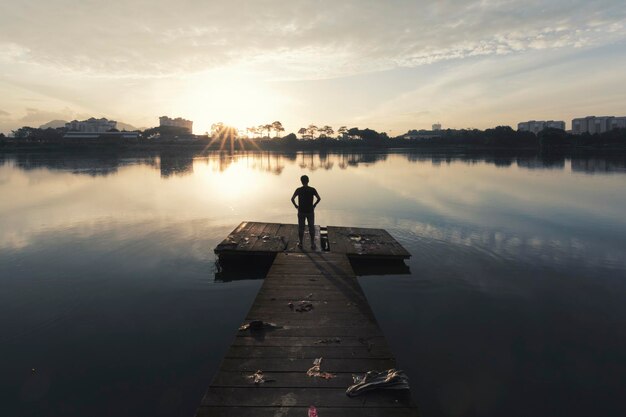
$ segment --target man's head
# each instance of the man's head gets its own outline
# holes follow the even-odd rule
[[[309,181],[309,177],[306,175],[302,175],[300,179],[303,185],[308,185]]]

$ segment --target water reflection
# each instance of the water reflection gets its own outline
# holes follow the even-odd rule
[[[0,154],[0,165],[11,164],[20,169],[27,171],[39,169],[44,169],[66,171],[75,174],[83,174],[93,176],[104,176],[117,173],[120,167],[132,165],[143,165],[158,168],[158,156],[152,154],[142,155],[122,155],[115,153],[104,153],[100,154],[84,153],[77,154],[35,153]]]
[[[0,375],[0,415],[191,415],[261,283],[257,280],[240,280],[216,272],[212,248],[243,220],[294,224],[296,217],[289,200],[301,174],[308,173],[323,199],[315,214],[322,225],[385,228],[411,252],[410,268],[392,276],[361,278],[364,290],[400,364],[408,371],[424,415],[514,415],[553,416],[555,408],[570,416],[597,415],[597,404],[602,404],[605,415],[621,415],[626,343],[626,283],[625,156],[590,155],[492,154],[451,155],[398,152],[319,153],[215,152],[204,154],[170,151],[150,153],[62,154],[0,154],[0,357],[11,359]],[[588,404],[571,400],[588,397]]]
[[[582,158],[572,159],[571,164],[572,170],[577,172],[592,173],[610,173],[615,172],[626,173],[626,164],[624,160],[617,157],[613,158],[607,158],[591,157],[589,158]]]
[[[342,152],[338,153],[316,152],[279,153],[273,152],[203,152],[179,150],[138,153],[122,153],[108,152],[96,155],[86,153],[52,154],[31,153],[0,154],[0,165],[11,164],[20,169],[29,170],[44,168],[94,176],[114,174],[121,167],[136,164],[149,166],[160,169],[162,177],[192,174],[194,160],[207,158],[216,162],[217,171],[223,172],[239,160],[245,160],[248,167],[261,171],[281,175],[286,165],[296,163],[299,168],[311,171],[322,170],[345,169],[362,165],[366,166],[386,161],[390,155],[399,156],[407,161],[419,163],[428,162],[435,166],[457,162],[473,165],[478,164],[486,164],[498,167],[517,167],[531,170],[540,169],[569,169],[573,171],[591,174],[600,173],[626,173],[626,154],[576,155],[552,154],[535,154],[517,155],[488,153],[456,154],[445,154],[408,151],[386,152]]]
[[[193,155],[173,153],[162,153],[159,160],[159,164],[161,176],[165,178],[174,175],[181,176],[188,175],[193,173],[193,162],[194,160]]]

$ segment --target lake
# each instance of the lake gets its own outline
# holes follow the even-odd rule
[[[104,152],[88,154],[0,154],[0,416],[192,416],[263,281],[256,279],[217,281],[214,248],[241,220],[294,223],[297,217],[289,199],[305,173],[323,197],[315,215],[319,224],[385,228],[412,254],[409,275],[366,276],[358,278],[401,368],[409,374],[414,398],[424,416],[625,416],[624,394],[626,385],[626,156],[436,155],[413,153],[210,153],[162,152],[135,154]]]

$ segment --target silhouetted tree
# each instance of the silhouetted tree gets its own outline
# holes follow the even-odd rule
[[[183,127],[173,126],[160,126],[146,129],[141,133],[141,137],[145,139],[149,139],[153,138],[158,134],[162,139],[173,138],[176,136],[189,134],[189,130]],[[211,132],[213,132],[216,125],[212,125]]]
[[[596,143],[601,144],[610,144],[612,145],[617,144],[626,145],[626,128],[616,128],[609,131],[603,133],[599,135],[594,135]]]
[[[370,145],[382,145],[388,137],[385,133],[380,133],[374,130],[366,128],[362,130],[357,128],[352,128],[348,130],[348,134],[356,137],[361,139],[365,144]]]
[[[52,143],[61,141],[66,131],[66,128],[50,128],[42,129],[25,126],[12,131],[14,138],[19,141],[32,142],[39,142]]]
[[[567,133],[563,129],[550,128],[546,128],[539,132],[537,136],[541,147],[560,147],[565,146],[570,144]]]
[[[280,133],[284,131],[285,130],[281,122],[279,121],[274,121],[272,124],[272,128],[273,128],[277,136],[280,137]]]
[[[211,125],[210,133],[213,138],[218,132],[222,131],[224,127],[224,123],[220,122],[218,122]]]
[[[485,138],[485,144],[494,146],[495,145],[501,145],[499,146],[515,144],[515,140],[517,136],[517,132],[509,126],[497,126],[497,127],[485,130],[484,134]]]
[[[248,132],[254,137],[262,136],[263,131],[259,125],[259,127],[253,126],[246,129],[247,133]]]
[[[38,129],[27,126],[23,126],[25,127],[22,127],[12,131],[12,134],[15,139],[20,140],[31,140],[35,139],[36,133]]]
[[[297,136],[293,133],[290,133],[283,138],[282,141],[286,146],[290,146],[291,147],[297,145],[299,141],[298,140]]]
[[[311,124],[305,129],[307,130],[307,134],[312,138],[316,137],[315,136],[315,133],[318,131],[318,127],[315,125]]]
[[[321,128],[318,130],[322,133],[320,134],[328,137],[332,136],[334,133],[334,131],[331,126],[327,125],[326,125]]]

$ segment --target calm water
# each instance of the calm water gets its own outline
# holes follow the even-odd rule
[[[301,174],[306,173],[323,198],[316,214],[320,224],[387,228],[412,254],[410,275],[359,278],[401,367],[409,373],[415,398],[425,416],[625,416],[626,364],[626,159],[501,158],[444,158],[410,154],[282,155],[266,153],[196,157],[189,155],[98,156],[0,155],[0,416],[191,416],[260,286],[260,279],[216,283],[213,247],[241,221],[295,222],[295,214],[289,200]]]

